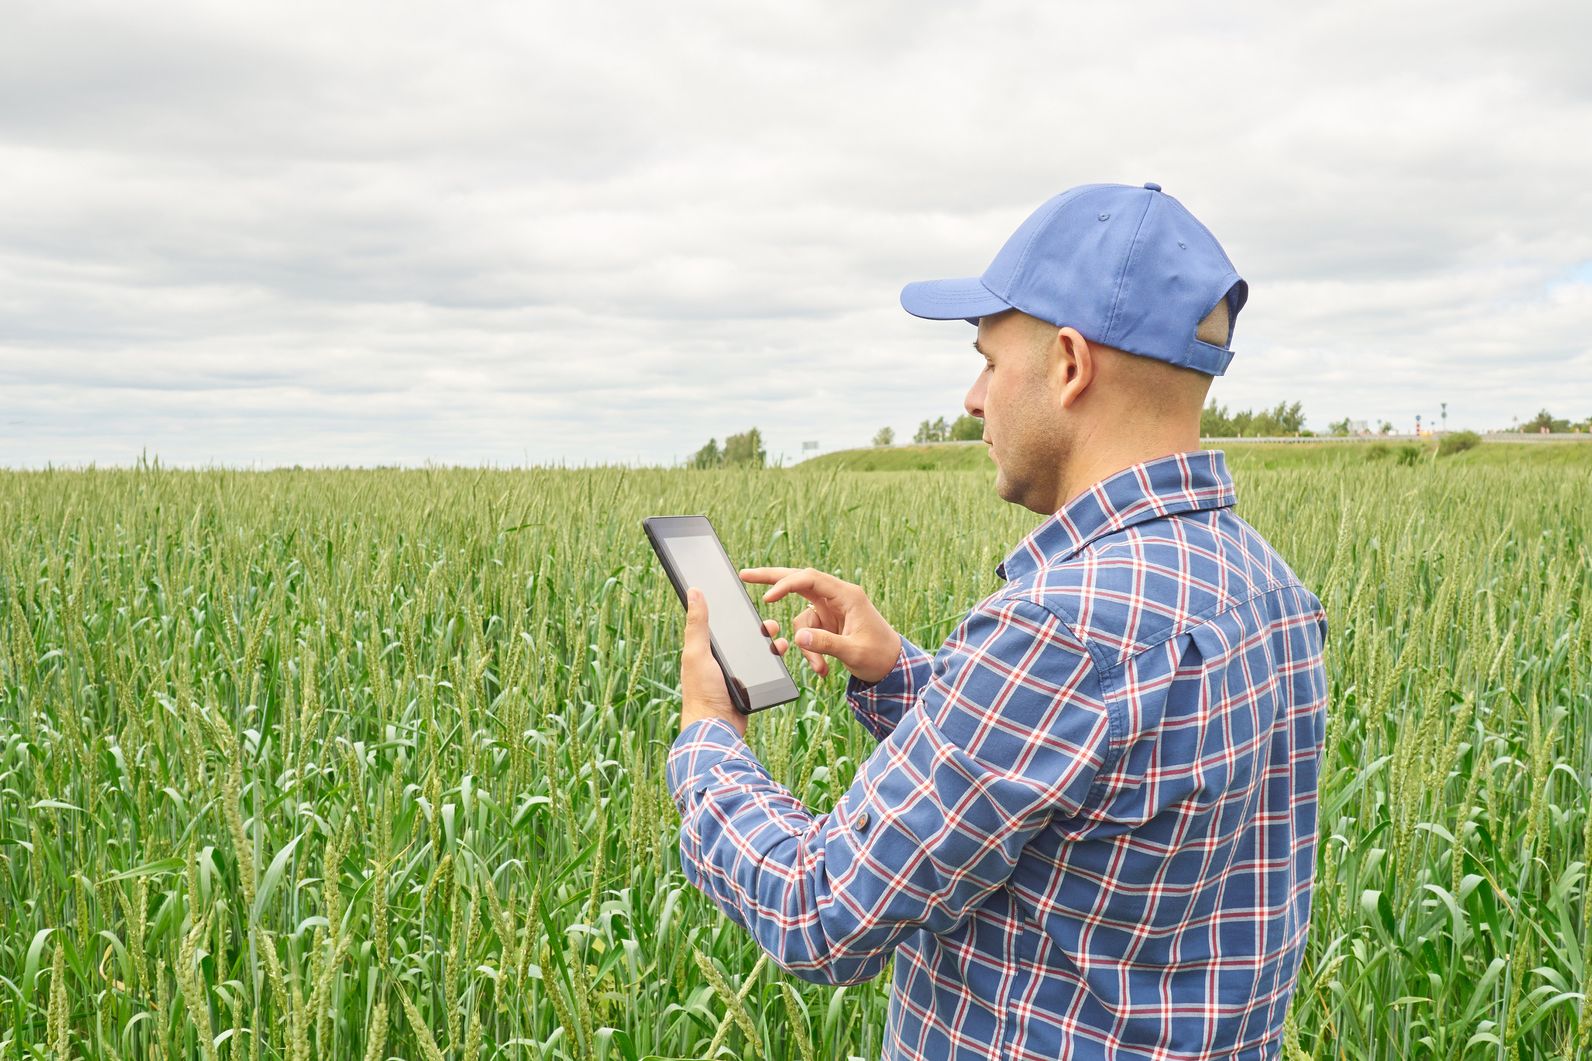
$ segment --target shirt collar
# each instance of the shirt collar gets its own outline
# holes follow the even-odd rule
[[[1025,537],[995,569],[1002,580],[1022,579],[1048,563],[1072,556],[1092,540],[1134,524],[1182,512],[1233,506],[1237,499],[1222,450],[1195,450],[1170,454],[1126,467],[1084,490]]]

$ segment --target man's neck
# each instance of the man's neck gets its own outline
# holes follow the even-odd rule
[[[1130,446],[1124,446],[1104,452],[1091,452],[1089,460],[1068,471],[1062,489],[1062,497],[1055,507],[1058,511],[1090,487],[1131,466],[1171,454],[1199,449],[1199,437],[1196,429],[1192,434],[1186,433],[1168,434],[1152,445],[1140,439]]]

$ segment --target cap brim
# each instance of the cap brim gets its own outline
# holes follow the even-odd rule
[[[1010,304],[996,296],[977,277],[910,282],[901,290],[900,301],[906,312],[921,318],[939,320],[964,319],[976,325],[979,318],[996,314],[1013,308]]]

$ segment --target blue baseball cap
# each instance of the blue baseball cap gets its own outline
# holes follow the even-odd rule
[[[964,319],[976,325],[980,318],[1014,308],[1059,327],[1070,325],[1090,341],[1221,376],[1232,358],[1231,329],[1249,291],[1215,237],[1180,202],[1151,181],[1140,187],[1116,184],[1088,184],[1069,189],[1045,202],[1013,233],[981,277],[910,282],[900,294],[901,306],[915,316],[937,320]],[[1230,327],[1227,347],[1195,339],[1197,324],[1224,298],[1228,304]]]

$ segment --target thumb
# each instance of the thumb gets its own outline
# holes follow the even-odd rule
[[[685,643],[688,648],[706,639],[708,628],[708,607],[704,592],[694,587],[689,587],[687,597],[687,608],[685,632]]]
[[[831,655],[846,662],[842,652],[845,641],[839,636],[827,630],[812,628],[799,630],[795,636],[797,646],[807,651]]]

